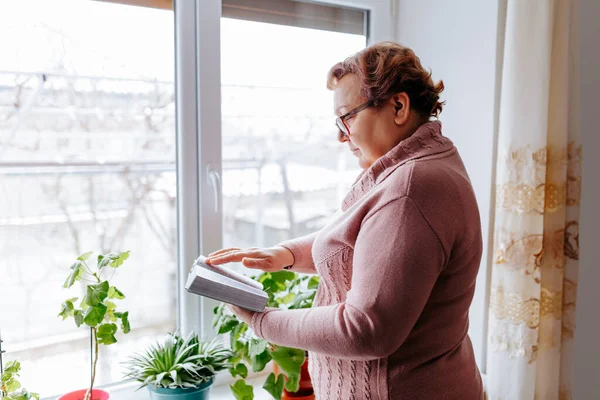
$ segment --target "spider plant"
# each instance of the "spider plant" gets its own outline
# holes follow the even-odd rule
[[[196,388],[205,383],[211,383],[216,373],[229,367],[228,360],[231,356],[231,352],[223,348],[216,339],[211,341],[202,341],[194,332],[184,338],[177,333],[169,333],[164,341],[152,345],[142,354],[133,355],[125,364],[129,371],[126,376],[134,379],[141,383],[140,388],[151,385],[155,388],[178,389]]]

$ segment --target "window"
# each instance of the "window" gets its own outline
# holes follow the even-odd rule
[[[346,148],[338,143],[333,114],[333,94],[325,88],[326,73],[333,64],[366,46],[365,34],[352,34],[234,19],[223,18],[221,22],[223,181],[224,246],[269,246],[284,240],[313,232],[322,227],[326,219],[339,208],[343,196],[359,173],[358,165]]]
[[[119,343],[102,349],[97,380],[99,385],[123,379],[120,360],[166,332],[176,329],[176,226],[174,64],[174,25],[172,11],[79,0],[26,0],[0,5],[0,18],[7,18],[0,25],[0,35],[5,38],[0,65],[0,300],[0,320],[5,350],[23,362],[23,380],[43,396],[59,394],[85,386],[89,380],[89,331],[78,329],[72,321],[62,322],[57,316],[62,300],[80,295],[81,287],[69,291],[61,287],[76,256],[89,250],[100,251],[131,250],[131,257],[115,276],[115,284],[127,295],[122,305],[131,314],[132,332],[119,337]]]
[[[265,245],[320,228],[358,172],[355,161],[336,146],[331,93],[324,88],[327,69],[371,40],[390,39],[388,0],[371,2],[344,1],[345,7],[286,1],[253,1],[251,11],[244,0],[197,2],[176,2],[174,13],[168,0],[93,1],[89,0],[26,0],[0,5],[0,35],[14,39],[4,42],[0,71],[0,208],[0,326],[8,358],[19,358],[23,365],[22,381],[45,397],[84,387],[89,380],[89,333],[57,318],[61,302],[72,295],[61,287],[73,258],[86,251],[131,250],[131,257],[117,274],[115,284],[128,296],[123,305],[130,313],[132,333],[119,336],[119,343],[102,349],[96,384],[103,385],[123,379],[120,361],[177,326],[210,335],[211,303],[181,290],[186,270],[196,256],[226,245]],[[288,7],[283,14],[266,12],[278,6]]]

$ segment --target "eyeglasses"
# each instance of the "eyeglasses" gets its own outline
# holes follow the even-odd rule
[[[368,101],[364,103],[353,109],[347,113],[337,118],[336,119],[336,125],[343,137],[349,137],[350,133],[350,129],[346,122],[347,119],[368,108],[372,106],[372,101]]]

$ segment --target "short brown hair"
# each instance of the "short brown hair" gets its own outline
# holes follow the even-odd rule
[[[411,49],[392,42],[381,42],[368,47],[343,61],[336,64],[329,71],[327,82],[327,88],[333,90],[341,78],[349,74],[356,74],[361,82],[363,95],[377,107],[381,105],[395,94],[405,92],[410,99],[412,108],[424,117],[438,117],[442,110],[444,103],[439,101],[440,95],[444,88],[443,81],[434,84],[431,76],[431,72],[424,69],[419,59]]]

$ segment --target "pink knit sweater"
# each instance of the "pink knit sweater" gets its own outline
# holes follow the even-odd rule
[[[322,276],[313,308],[300,310],[272,310],[253,315],[251,327],[260,336],[276,344],[309,350],[309,369],[318,400],[385,400],[389,399],[424,400],[483,400],[482,382],[468,334],[468,315],[481,258],[482,238],[478,208],[472,187],[458,152],[450,140],[442,135],[440,122],[430,122],[421,126],[411,137],[400,143],[361,174],[343,202],[341,212],[326,226],[317,233],[282,243],[294,253],[295,261],[292,269],[311,270]]]

